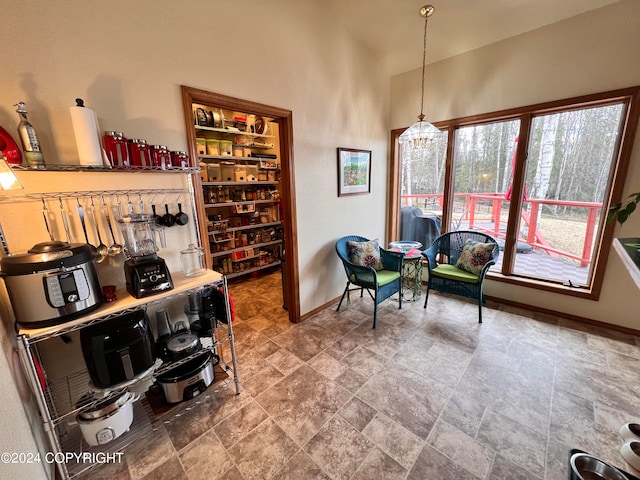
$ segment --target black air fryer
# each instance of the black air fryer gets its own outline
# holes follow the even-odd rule
[[[91,379],[95,386],[102,388],[110,387],[129,380],[153,366],[155,359],[153,348],[153,337],[149,322],[144,310],[138,310],[86,328],[80,331],[81,344],[84,358]]]

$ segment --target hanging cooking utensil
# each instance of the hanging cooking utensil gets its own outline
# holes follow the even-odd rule
[[[108,256],[115,256],[122,252],[123,246],[119,244],[115,235],[110,216],[109,208],[104,199],[104,197],[101,197],[102,203],[102,207],[103,215],[105,216],[113,242],[108,248]]]
[[[79,200],[79,198],[77,198],[77,209],[78,215],[80,219],[81,224],[86,242],[86,243],[90,245],[90,243],[88,237],[84,213],[84,209]]]
[[[175,216],[169,212],[169,209],[168,204],[165,204],[165,215],[163,215],[163,225],[167,227],[171,227],[175,224],[176,220]]]
[[[61,211],[61,215],[66,235],[67,243],[72,243],[72,241],[69,224],[67,213],[64,207],[63,202],[61,197],[59,197],[59,202]]]
[[[145,206],[144,202],[141,197],[141,195],[142,194],[138,193],[138,197],[139,211],[140,214],[144,214]]]
[[[46,205],[44,197],[40,198],[42,199],[43,208],[42,212],[45,225],[47,232],[49,235],[51,241],[55,241],[55,239],[54,235],[49,223],[49,212]]]
[[[96,249],[98,256],[96,259],[96,263],[100,263],[105,260],[108,254],[108,247],[103,242],[101,237],[100,230],[99,220],[95,212],[95,207],[93,197],[91,197],[91,206],[89,209],[91,215],[95,226],[98,240],[99,244]]]
[[[175,223],[182,226],[187,224],[189,220],[189,218],[187,214],[182,211],[182,207],[181,203],[178,203],[179,212],[175,215]]]
[[[134,213],[134,208],[133,204],[130,199],[129,194],[127,194],[127,209],[128,215],[133,215]]]
[[[156,209],[156,204],[152,205],[152,209],[153,215],[152,215],[156,225],[161,226],[165,225],[164,224],[163,221],[163,217],[157,214]]]
[[[5,256],[9,256],[11,255],[7,244],[5,235],[2,227],[0,223],[0,243],[2,247],[2,251],[4,255]]]

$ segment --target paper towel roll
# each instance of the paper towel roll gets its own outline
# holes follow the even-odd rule
[[[84,107],[81,99],[77,99],[78,106],[70,107],[71,118],[74,132],[80,165],[103,166],[103,154],[100,139],[99,129],[96,115],[94,111],[88,108]]]

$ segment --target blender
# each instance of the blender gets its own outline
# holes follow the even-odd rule
[[[173,284],[170,273],[164,260],[156,254],[158,250],[155,239],[155,222],[152,215],[144,214],[131,214],[117,218],[125,244],[124,249],[127,257],[124,266],[127,291],[137,299],[173,289]]]

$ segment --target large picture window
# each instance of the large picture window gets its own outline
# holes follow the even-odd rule
[[[638,88],[628,89],[443,122],[436,124],[443,132],[442,137],[431,144],[426,152],[402,152],[396,140],[402,130],[392,132],[392,166],[399,184],[392,188],[390,238],[403,240],[408,230],[401,225],[408,218],[403,211],[420,209],[420,216],[437,217],[441,232],[470,229],[485,232],[496,238],[502,250],[499,262],[490,269],[489,278],[592,298],[598,298],[608,250],[614,226],[606,224],[608,206],[620,199],[638,118]]]

